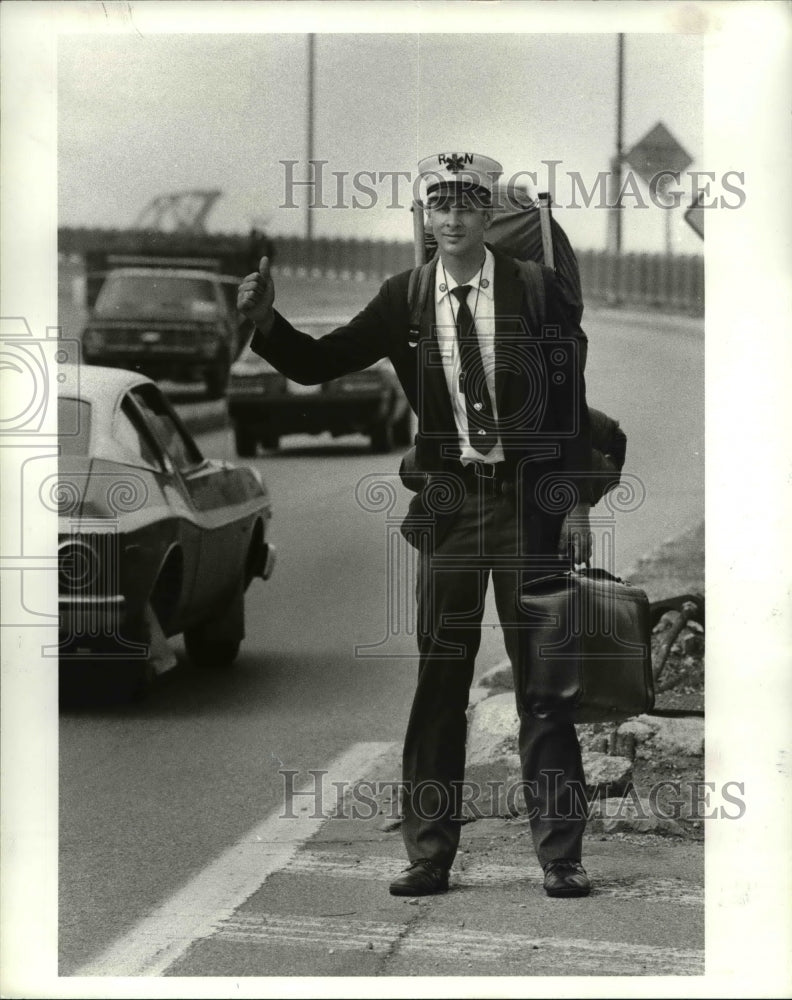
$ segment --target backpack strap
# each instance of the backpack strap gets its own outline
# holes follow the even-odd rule
[[[529,324],[534,331],[538,332],[542,329],[545,319],[547,298],[545,269],[539,264],[532,260],[515,260],[523,283],[525,287],[525,304],[528,315]]]
[[[410,337],[418,340],[420,332],[420,323],[425,305],[434,268],[434,261],[432,260],[413,269],[409,275],[407,296],[408,304]]]

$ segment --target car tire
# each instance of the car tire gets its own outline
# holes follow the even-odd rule
[[[230,667],[238,655],[244,631],[244,582],[241,577],[232,598],[219,617],[208,620],[185,630],[183,635],[186,652],[192,663],[200,668],[223,670]]]
[[[392,452],[395,446],[394,424],[389,417],[378,423],[372,428],[370,433],[371,441],[371,448],[374,453],[383,454]]]
[[[188,631],[184,635],[185,648],[188,656],[193,664],[203,669],[224,669],[230,667],[237,657],[241,644],[241,640],[221,639],[208,639],[195,635]]]
[[[133,665],[131,669],[132,675],[129,697],[130,701],[138,703],[148,700],[154,689],[157,679],[157,673],[152,663],[148,659],[141,663]]]
[[[207,370],[205,374],[205,385],[208,398],[215,400],[223,398],[226,396],[230,379],[230,365],[226,356],[222,360]]]
[[[256,456],[257,450],[257,438],[255,434],[249,427],[236,423],[234,426],[234,436],[236,453],[239,457],[246,458],[252,458]]]

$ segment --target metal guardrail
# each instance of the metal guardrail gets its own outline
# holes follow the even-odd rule
[[[669,256],[664,254],[630,253],[619,257],[607,250],[577,251],[584,301],[683,312],[702,316],[704,311],[704,260],[702,255]],[[104,271],[111,257],[121,255],[140,255],[166,257],[213,258],[226,273],[244,275],[255,267],[265,246],[262,235],[164,233],[151,230],[127,230],[60,228],[59,233],[59,253],[81,257],[88,274]],[[407,269],[413,265],[413,244],[409,242],[318,237],[309,242],[301,237],[284,236],[275,238],[274,263],[281,272],[311,277],[367,277],[380,279]],[[88,305],[97,284],[88,279]]]
[[[704,315],[704,258],[699,255],[668,256],[664,254],[632,253],[619,257],[607,251],[586,250],[576,253],[579,264],[584,301],[683,311],[696,315]]]

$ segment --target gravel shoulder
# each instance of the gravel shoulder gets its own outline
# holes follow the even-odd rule
[[[690,620],[677,632],[677,611],[666,612],[657,624],[652,635],[653,659],[656,672],[665,646],[670,646],[656,681],[656,711],[674,709],[681,717],[667,718],[649,714],[619,722],[578,725],[589,796],[592,804],[590,832],[620,835],[646,834],[703,840],[703,820],[694,789],[704,780],[704,624]],[[507,788],[520,781],[516,739],[517,721],[510,665],[504,660],[483,673],[471,695],[467,778],[483,785],[501,780]],[[640,560],[625,579],[645,589],[652,602],[687,594],[704,597],[704,526],[703,522],[670,539]],[[502,795],[496,803],[495,814],[517,816],[524,808],[518,795]]]

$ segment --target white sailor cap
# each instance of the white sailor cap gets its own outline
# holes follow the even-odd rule
[[[430,206],[439,199],[463,192],[475,193],[485,205],[491,195],[496,182],[503,172],[502,166],[498,161],[480,154],[468,152],[443,152],[423,158],[418,164],[419,174],[424,183],[425,191],[424,203]]]

